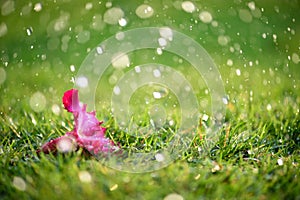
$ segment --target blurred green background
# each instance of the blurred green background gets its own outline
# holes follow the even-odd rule
[[[7,111],[19,106],[24,109],[32,109],[38,112],[46,110],[59,111],[62,93],[66,90],[73,87],[72,79],[76,76],[76,72],[91,49],[95,48],[101,42],[119,32],[139,27],[146,27],[153,26],[157,27],[166,26],[183,33],[199,42],[211,56],[219,69],[230,101],[236,106],[247,106],[251,102],[273,106],[283,103],[285,96],[299,96],[300,69],[299,65],[300,43],[299,1],[293,0],[243,1],[239,0],[227,1],[173,1],[169,0],[153,1],[75,1],[67,0],[45,1],[19,1],[7,0],[1,2],[0,31],[0,57],[1,61],[0,72],[0,105],[2,110]],[[111,94],[109,80],[113,73],[117,74],[117,78],[123,75],[125,71],[109,68],[102,82],[103,90],[107,89],[109,95]],[[161,56],[160,62],[168,64],[168,56]],[[136,57],[130,60],[133,68]],[[182,68],[181,73],[189,74],[187,70]],[[176,68],[176,63],[171,65]]]

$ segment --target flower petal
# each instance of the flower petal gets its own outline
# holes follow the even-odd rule
[[[78,90],[74,89],[70,89],[72,90],[69,90],[65,92],[63,97],[62,99],[64,106],[67,111],[72,112],[79,111],[81,107],[80,108],[80,104],[78,94]]]

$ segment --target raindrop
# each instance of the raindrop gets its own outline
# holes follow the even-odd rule
[[[103,18],[104,22],[108,24],[115,25],[119,23],[120,22],[118,21],[124,17],[124,13],[122,9],[114,7],[109,9],[104,13],[104,14]]]
[[[93,4],[90,2],[88,3],[86,3],[85,8],[87,10],[91,10],[93,8]]]
[[[75,82],[78,87],[82,88],[86,88],[88,85],[88,79],[86,77],[82,76],[81,76],[77,78],[76,78]]]
[[[85,43],[90,40],[90,32],[85,30],[81,32],[77,35],[77,42],[81,44]]]
[[[207,11],[202,11],[199,15],[200,20],[204,23],[211,23],[213,19],[211,13]]]
[[[60,113],[60,108],[57,104],[53,104],[51,108],[52,112],[56,115],[59,115]]]
[[[249,2],[248,5],[249,9],[251,10],[255,10],[255,2]]]
[[[239,12],[239,18],[244,22],[248,23],[252,22],[252,16],[250,12],[251,11],[249,11],[245,9],[240,9]]]
[[[281,159],[280,157],[277,161],[278,165],[281,166],[284,164],[282,157]]]
[[[92,22],[90,26],[92,28],[95,30],[101,31],[105,26],[105,24],[102,19],[102,15],[98,14],[97,14],[93,16]]]
[[[135,11],[136,15],[141,18],[143,19],[150,18],[154,13],[154,11],[152,7],[148,5],[144,4],[143,4],[139,6],[138,6],[136,10]]]
[[[158,41],[159,45],[162,47],[166,46],[167,44],[167,40],[164,38],[159,38]]]
[[[103,51],[102,47],[98,47],[97,46],[96,51],[98,54],[102,54],[103,52]]]
[[[186,1],[182,2],[181,6],[184,11],[188,13],[193,13],[196,9],[195,5],[191,2],[189,1]]]
[[[6,72],[4,68],[0,67],[0,84],[1,86],[2,82],[3,84],[6,79]]]
[[[118,21],[118,22],[120,26],[124,27],[125,25],[126,27],[127,23],[126,19],[122,18]]]
[[[172,41],[173,37],[173,32],[171,28],[167,27],[162,27],[164,28],[160,28],[159,31],[161,37],[166,39],[170,41]]]
[[[239,76],[241,75],[241,73],[240,69],[236,69],[236,75]]]
[[[295,53],[293,53],[292,56],[292,61],[296,64],[298,64],[300,61],[299,55]]]
[[[159,153],[155,155],[155,159],[159,162],[165,161],[164,160],[164,156],[161,154]]]
[[[6,16],[15,11],[15,6],[14,1],[10,0],[6,1],[6,2],[2,4],[1,10],[1,14],[4,16]]]
[[[159,69],[155,69],[154,71],[153,69],[153,76],[158,78],[159,77],[161,76],[161,73]]]
[[[221,35],[219,36],[218,37],[218,43],[222,46],[226,46],[230,40],[228,36]]]
[[[40,12],[42,9],[42,4],[41,3],[37,3],[35,4],[33,9],[35,10],[33,11]]]
[[[86,183],[90,183],[92,181],[92,177],[90,173],[87,171],[80,171],[78,174],[78,176],[81,182]]]
[[[115,184],[110,187],[110,191],[113,191],[117,189],[118,188],[118,184]]]
[[[184,200],[184,199],[181,195],[174,193],[170,193],[172,194],[168,194],[166,197],[165,196],[163,200]]]
[[[228,98],[227,97],[223,97],[222,100],[225,105],[229,104],[228,103]]]
[[[25,191],[26,189],[26,183],[23,178],[16,176],[13,178],[13,182],[12,183],[15,188],[21,191]]]
[[[46,106],[46,99],[42,92],[37,92],[35,93],[31,96],[30,101],[29,103],[31,108],[36,112],[40,112],[44,110]]]
[[[105,6],[107,7],[105,8],[109,8],[112,7],[112,2],[106,2]]]
[[[115,95],[119,95],[121,92],[119,86],[115,86],[113,89],[113,91]]]
[[[73,142],[71,138],[67,137],[61,137],[61,138],[57,144],[57,150],[62,153],[66,153],[74,151],[76,148],[76,147]]]
[[[130,61],[128,55],[123,53],[119,53],[115,55],[112,58],[112,66],[117,69],[122,69],[126,67],[129,67],[130,63]]]
[[[0,25],[0,37],[4,36],[6,34],[8,30],[6,25],[3,21]]]
[[[124,32],[118,32],[116,35],[116,39],[119,40],[119,41],[124,39],[125,37],[125,36]]]
[[[206,114],[203,114],[202,119],[203,121],[207,121],[209,118],[210,117]]]
[[[230,66],[232,66],[233,65],[233,61],[230,59],[227,60],[227,65]]]
[[[26,32],[29,37],[33,32],[33,29],[34,28],[30,27],[26,29]]]
[[[70,65],[70,69],[72,73],[73,72],[75,71],[75,66],[74,65]]]
[[[271,104],[268,104],[267,106],[267,110],[270,111],[271,111],[272,107]]]
[[[153,96],[155,99],[159,99],[162,98],[162,94],[159,92],[155,92],[157,91],[153,92]]]
[[[141,71],[141,70],[140,66],[135,66],[135,68],[134,68],[136,73],[140,73]]]
[[[156,52],[157,52],[158,55],[162,55],[163,51],[162,52],[162,48],[157,48]]]

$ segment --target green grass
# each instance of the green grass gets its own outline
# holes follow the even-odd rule
[[[0,140],[1,182],[0,193],[2,199],[97,199],[162,199],[169,194],[176,193],[187,199],[299,199],[299,183],[300,141],[299,132],[300,128],[299,103],[299,97],[284,97],[283,102],[269,112],[258,112],[267,105],[255,104],[248,110],[241,110],[237,107],[228,109],[227,118],[223,128],[219,132],[219,140],[207,155],[199,154],[199,149],[203,143],[200,129],[195,132],[190,148],[183,152],[175,162],[160,170],[147,173],[135,174],[115,170],[102,165],[95,157],[84,156],[81,150],[70,154],[53,156],[54,155],[36,155],[35,150],[49,138],[53,138],[63,134],[72,128],[72,119],[69,113],[63,112],[59,117],[48,111],[37,113],[24,110],[20,107],[15,107],[13,111],[6,110],[1,112]],[[151,141],[157,136],[151,136],[143,141],[130,140],[129,136],[121,132],[110,118],[106,118],[104,126],[108,127],[107,136],[122,143],[122,148],[134,148],[138,146],[142,152],[147,150],[141,147],[140,142],[152,145]],[[80,177],[87,173],[90,177],[87,182],[82,181]],[[239,113],[247,112],[246,117]],[[17,181],[21,178],[21,183]]]
[[[300,97],[299,42],[299,5],[298,1],[249,1],[253,8],[253,2],[258,10],[250,10],[248,2],[242,1],[192,1],[199,10],[192,13],[185,13],[180,7],[180,1],[159,0],[147,1],[155,11],[155,15],[148,19],[141,19],[133,12],[141,4],[134,1],[113,0],[111,6],[122,8],[128,23],[125,27],[105,24],[93,29],[94,15],[102,16],[107,9],[106,1],[90,0],[93,6],[88,12],[84,1],[45,1],[41,0],[42,9],[39,13],[32,10],[36,2],[14,1],[14,10],[8,15],[1,15],[0,58],[1,72],[6,71],[6,77],[0,84],[0,199],[163,199],[174,192],[186,199],[300,199]],[[228,99],[224,124],[217,133],[217,141],[206,150],[205,125],[189,131],[189,147],[178,152],[176,160],[165,168],[145,173],[130,173],[116,170],[111,168],[81,149],[74,153],[53,155],[36,154],[36,150],[44,143],[73,129],[73,120],[71,114],[62,109],[61,100],[63,92],[73,87],[71,79],[75,76],[87,54],[101,42],[119,32],[146,26],[168,26],[193,38],[206,49],[220,71]],[[208,101],[200,106],[200,112],[210,114],[210,96],[205,94],[206,85],[186,61],[178,62],[178,57],[166,52],[158,56],[152,48],[128,54],[132,65],[122,71],[109,67],[100,81],[96,93],[96,107],[98,119],[104,121],[103,126],[107,127],[106,136],[117,143],[126,151],[143,153],[158,150],[168,146],[177,126],[165,126],[159,134],[149,135],[143,138],[135,137],[136,131],[128,135],[117,126],[109,109],[113,85],[108,83],[113,74],[118,78],[136,65],[154,62],[171,66],[183,74],[194,88],[199,101]],[[140,109],[146,110],[143,97],[152,97],[153,88],[145,86],[135,93],[130,101],[132,108],[139,114],[140,126],[149,126],[149,119]],[[29,102],[35,92],[40,92],[45,96],[46,106],[39,112],[35,112]],[[63,29],[55,33],[53,25],[60,16],[67,13],[70,17]],[[211,13],[216,25],[202,23],[198,15],[204,10]],[[78,42],[77,37],[83,29],[89,31],[90,39],[84,43]],[[174,95],[169,91],[172,100],[161,98],[160,105],[169,102],[168,106],[179,105]],[[240,19],[239,11],[247,12],[253,15],[249,23]],[[222,45],[218,43],[219,36],[229,36],[228,44]],[[67,49],[61,40],[70,37]],[[52,106],[58,106],[60,112],[53,112]],[[180,118],[173,109],[175,122]],[[75,71],[70,71],[70,65],[75,65]],[[7,29],[7,34],[3,27],[3,22]],[[150,101],[150,106],[158,102]],[[31,36],[26,30],[32,30]],[[238,76],[237,69],[242,73]]]

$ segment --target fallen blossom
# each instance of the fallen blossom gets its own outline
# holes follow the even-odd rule
[[[65,109],[73,114],[75,123],[74,125],[74,129],[62,136],[52,140],[44,144],[38,152],[50,153],[63,152],[68,152],[76,150],[79,147],[81,147],[93,154],[97,154],[103,152],[112,152],[118,149],[118,147],[114,145],[112,141],[105,137],[105,133],[106,129],[101,126],[102,121],[98,121],[95,115],[95,111],[89,112],[86,111],[87,104],[83,104],[79,101],[78,90],[72,89],[65,92],[62,99]]]

